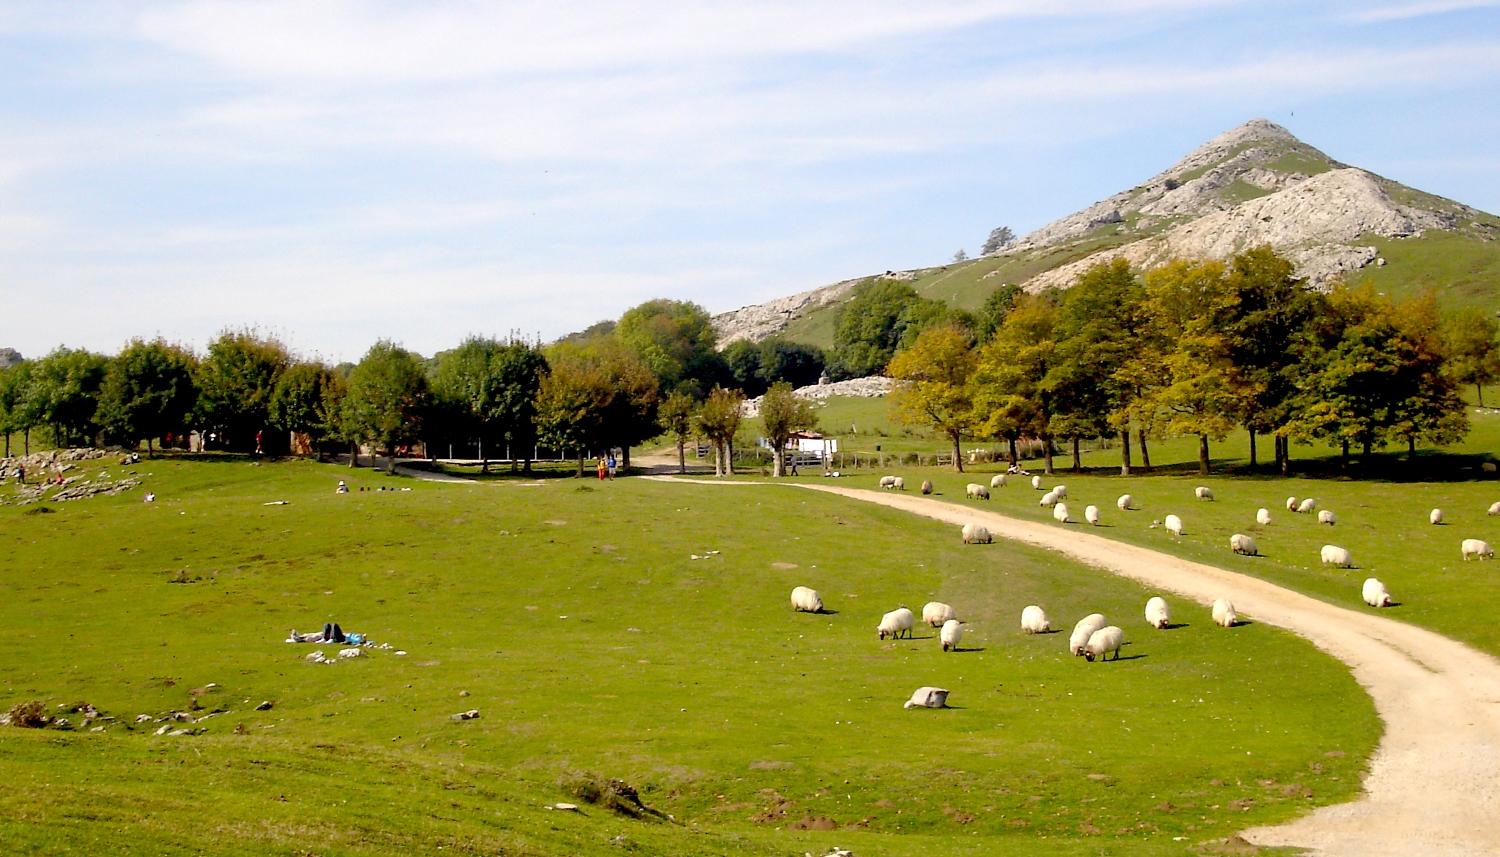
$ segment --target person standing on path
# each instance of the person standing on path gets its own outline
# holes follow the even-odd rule
[[[617,464],[613,451],[612,450],[607,453],[607,468],[609,477],[612,481],[615,476]]]
[[[607,469],[605,458],[601,456],[598,460],[597,465],[597,474],[598,480],[602,481],[606,479]]]

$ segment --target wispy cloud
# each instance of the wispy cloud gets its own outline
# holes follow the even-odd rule
[[[1357,23],[1367,24],[1380,23],[1440,15],[1456,12],[1500,7],[1500,0],[1423,0],[1419,2],[1412,2],[1369,9],[1349,14],[1347,19]]]

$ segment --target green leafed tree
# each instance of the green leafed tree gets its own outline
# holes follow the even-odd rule
[[[972,348],[969,332],[954,325],[945,325],[924,330],[912,345],[895,356],[888,368],[889,376],[899,382],[892,395],[890,408],[894,419],[908,425],[925,425],[946,436],[952,444],[954,469],[963,472],[961,439],[974,431],[976,421],[971,380],[978,365],[978,356]]]
[[[715,476],[733,476],[732,445],[742,420],[743,395],[738,391],[715,388],[700,406],[696,416],[697,432],[711,443],[715,451]]]
[[[106,374],[108,358],[86,351],[60,347],[31,365],[25,408],[34,424],[51,426],[54,442],[60,446],[91,442],[96,426],[94,419],[97,411],[99,394]]]
[[[371,347],[351,373],[341,413],[345,436],[355,443],[368,443],[372,448],[372,458],[382,448],[388,452],[389,469],[394,470],[394,452],[400,444],[419,440],[423,416],[430,402],[430,392],[420,358],[390,341],[382,340]],[[357,457],[357,447],[351,461]]]
[[[659,383],[656,375],[633,351],[605,338],[584,344],[555,343],[547,353],[548,373],[542,380],[537,399],[537,422],[543,441],[578,455],[579,476],[583,476],[583,458],[592,452],[604,453],[617,446],[623,449],[627,468],[629,449],[658,434]]]
[[[658,422],[663,431],[672,437],[679,457],[679,472],[686,474],[685,453],[685,444],[694,437],[697,402],[685,392],[675,391],[667,396],[661,403],[658,412]]]
[[[1493,316],[1472,308],[1464,307],[1452,311],[1444,321],[1442,332],[1449,358],[1449,373],[1458,384],[1474,385],[1479,406],[1483,407],[1483,388],[1500,378],[1500,345],[1496,339],[1500,326]]]
[[[457,404],[478,431],[483,471],[488,471],[488,451],[495,449],[497,440],[508,443],[514,457],[525,459],[528,471],[535,439],[535,400],[547,364],[539,349],[517,338],[507,342],[485,337],[471,336],[458,347],[440,355],[434,385],[435,391],[440,398]]]
[[[713,384],[725,379],[726,371],[723,360],[716,350],[716,336],[709,314],[695,302],[657,299],[648,301],[625,312],[614,329],[614,336],[641,359],[656,374],[662,390],[669,392],[680,389],[700,398]]]
[[[11,457],[11,435],[18,432],[23,433],[29,454],[29,432],[37,423],[29,408],[29,395],[31,368],[30,362],[19,362],[0,370],[0,429],[5,435],[5,457]]]
[[[210,343],[198,370],[197,383],[200,392],[195,420],[203,427],[219,433],[226,445],[234,449],[253,449],[255,435],[270,425],[270,403],[280,376],[291,362],[286,346],[275,338],[264,336],[251,329],[226,330]]]
[[[96,419],[109,437],[132,446],[146,440],[149,456],[153,454],[153,440],[171,433],[179,434],[183,432],[196,405],[198,393],[194,378],[197,370],[197,359],[189,349],[159,340],[134,339],[110,363],[101,389]]]
[[[816,413],[812,403],[794,396],[792,385],[784,380],[772,385],[762,398],[760,413],[764,433],[773,453],[773,477],[784,477],[786,473],[786,447],[795,432],[816,430],[818,425]]]
[[[841,377],[860,377],[877,374],[883,371],[894,355],[908,326],[913,322],[913,308],[920,306],[923,300],[912,287],[900,281],[882,278],[858,286],[851,299],[840,307],[835,325],[834,346],[831,357]]]
[[[342,440],[339,411],[343,398],[344,379],[319,361],[295,362],[280,375],[270,401],[270,424],[283,431],[305,435],[321,460],[320,443],[332,440]]]
[[[1057,404],[1050,424],[1055,435],[1073,439],[1074,471],[1081,469],[1079,438],[1100,437],[1118,430],[1122,445],[1122,475],[1130,475],[1130,451],[1128,407],[1131,390],[1118,376],[1135,355],[1140,333],[1140,305],[1143,295],[1141,284],[1126,261],[1118,260],[1089,268],[1062,296],[1058,311],[1055,335],[1059,346],[1045,383],[1053,391]],[[1123,410],[1128,413],[1123,424],[1111,417]]]
[[[981,249],[981,254],[986,256],[994,254],[1014,241],[1015,235],[1009,226],[1002,226],[994,229],[990,232]]]
[[[993,338],[981,348],[972,383],[977,432],[989,437],[1003,438],[1009,442],[1011,461],[1016,459],[1016,441],[1022,437],[1043,441],[1045,471],[1052,474],[1052,447],[1051,420],[1054,413],[1054,399],[1046,381],[1056,359],[1057,306],[1044,295],[1023,295]]]

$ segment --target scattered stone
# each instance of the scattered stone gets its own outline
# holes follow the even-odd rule
[[[266,711],[272,709],[273,703],[269,701],[264,701],[257,705],[254,710],[259,711]]]
[[[472,709],[467,711],[454,714],[449,717],[454,721],[462,721],[475,719],[479,719],[480,713],[478,709]]]
[[[552,808],[562,811],[578,811],[579,809],[578,805],[564,802],[554,804]]]
[[[338,653],[338,658],[352,658],[364,656],[364,653],[362,649],[356,647],[354,648],[348,648],[340,650]]]
[[[170,724],[164,725],[157,729],[153,734],[158,736],[167,734],[172,730],[172,726]]]

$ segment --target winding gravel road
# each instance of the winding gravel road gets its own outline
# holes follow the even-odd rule
[[[1317,854],[1359,857],[1422,855],[1426,857],[1500,855],[1500,661],[1441,635],[1369,612],[1339,607],[1252,577],[1096,536],[1081,527],[1061,527],[1015,519],[997,513],[911,495],[803,483],[797,486],[894,508],[955,525],[980,522],[997,538],[1019,541],[1057,551],[1085,563],[1207,605],[1217,598],[1229,598],[1240,614],[1292,631],[1348,665],[1357,681],[1369,692],[1386,727],[1359,800],[1318,809],[1285,825],[1247,829],[1241,834],[1256,845],[1302,847]],[[722,484],[707,480],[672,480]]]

